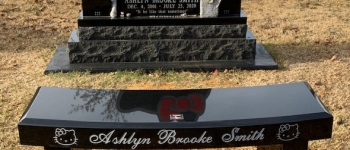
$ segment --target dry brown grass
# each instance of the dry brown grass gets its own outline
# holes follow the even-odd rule
[[[172,72],[164,73],[158,72],[150,74],[143,74],[132,72],[121,72],[101,74],[78,73],[42,75],[44,70],[54,51],[56,46],[65,45],[71,31],[77,27],[76,18],[80,9],[80,0],[0,0],[0,119],[0,149],[40,149],[39,147],[19,146],[18,139],[17,123],[22,113],[38,86],[74,87],[116,89],[161,89],[230,87],[264,85],[300,81],[306,81],[310,83],[325,105],[335,117],[333,135],[332,139],[313,141],[309,143],[310,149],[328,149],[345,150],[350,148],[350,92],[350,29],[350,0],[243,0],[243,8],[248,17],[249,26],[259,41],[263,43],[280,64],[282,69],[271,71],[246,71],[232,70],[215,75],[208,73]],[[336,60],[330,60],[334,55],[338,55]],[[252,146],[244,149],[252,149]]]

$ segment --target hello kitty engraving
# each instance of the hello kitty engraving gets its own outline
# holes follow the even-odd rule
[[[291,141],[298,138],[300,134],[298,127],[298,124],[291,125],[287,124],[283,125],[281,125],[279,129],[279,133],[277,134],[277,138],[282,141]]]
[[[77,145],[77,143],[78,139],[76,138],[75,131],[71,129],[72,130],[67,130],[63,128],[56,128],[55,135],[55,137],[53,137],[54,141],[59,144],[64,146]]]

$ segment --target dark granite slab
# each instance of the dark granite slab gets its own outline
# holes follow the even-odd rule
[[[235,24],[233,25],[198,25],[176,26],[108,26],[86,27],[78,27],[79,39],[80,41],[87,40],[123,40],[152,39],[197,39],[228,38],[245,38],[247,31],[247,24]]]
[[[240,14],[241,6],[241,0],[221,0],[221,2],[219,6],[219,16],[223,16],[238,15]]]
[[[229,69],[238,68],[246,70],[269,69],[277,69],[278,65],[261,44],[256,44],[256,54],[255,59],[247,60],[241,60],[219,61],[181,61],[159,62],[131,62],[109,63],[90,63],[70,64],[66,46],[60,47],[57,49],[44,72],[44,74],[59,72],[64,72],[83,71],[81,72],[89,71],[93,73],[108,72],[113,72],[119,70],[136,70],[141,69],[146,71],[163,70],[168,70],[201,71],[213,71],[216,69]]]
[[[149,17],[151,16],[144,17],[142,16],[129,18],[123,17],[125,18],[118,18],[112,19],[108,16],[98,16],[100,17],[92,16],[83,16],[83,12],[81,12],[78,18],[78,27],[84,27],[107,26],[171,26],[194,25],[219,25],[242,24],[247,24],[247,18],[243,11],[241,11],[239,16],[227,16],[212,18],[202,18],[198,16],[194,17],[175,17],[171,18],[167,17]]]
[[[111,0],[82,0],[82,9],[85,13],[84,12],[84,16],[109,16],[112,6]]]
[[[303,82],[286,84],[237,88],[207,89],[179,90],[111,90],[40,87],[37,91],[20,120],[18,126],[21,144],[52,147],[71,148],[98,148],[141,149],[198,148],[212,148],[257,145],[282,144],[286,145],[301,144],[302,150],[307,149],[307,141],[327,138],[331,138],[333,117],[324,107],[309,85]]]

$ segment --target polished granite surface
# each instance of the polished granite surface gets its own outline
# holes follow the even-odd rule
[[[185,119],[179,121],[190,121],[205,122],[230,120],[251,119],[291,116],[327,112],[320,102],[303,82],[297,83],[276,85],[252,87],[216,89],[190,90],[152,90],[148,91],[136,90],[105,90],[79,89],[44,87],[40,88],[34,100],[23,119],[31,118],[36,119],[66,120],[86,122],[117,122],[140,123],[150,123],[170,120],[162,118],[165,114],[183,114]],[[168,112],[161,111],[165,109],[175,109]],[[196,110],[190,110],[195,103]],[[163,104],[168,99],[168,104]],[[194,94],[198,98],[193,98]],[[176,106],[180,108],[172,108]],[[198,110],[199,106],[201,110]]]
[[[308,141],[322,139],[331,138],[332,130],[333,116],[326,110],[307,83],[300,82],[286,84],[236,88],[180,90],[105,90],[40,87],[29,105],[18,125],[20,143],[26,145],[44,146],[46,150],[60,148],[71,149],[69,148],[108,149],[172,149],[223,148],[243,146],[252,146],[282,144],[285,150],[308,150]]]

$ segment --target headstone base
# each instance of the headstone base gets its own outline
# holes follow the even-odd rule
[[[44,73],[45,74],[61,72],[65,73],[70,72],[74,72],[78,71],[83,72],[89,71],[93,73],[112,72],[119,70],[136,70],[141,69],[145,71],[164,70],[172,70],[195,71],[213,71],[216,69],[240,69],[247,70],[270,69],[277,69],[278,65],[265,49],[262,44],[256,43],[256,52],[255,59],[238,60],[220,61],[216,61],[212,60],[208,61],[179,61],[157,62],[126,62],[104,63],[83,63],[71,64],[67,52],[67,46],[63,46],[58,48],[49,63]]]
[[[80,41],[76,30],[74,30],[69,39],[68,43],[70,62],[73,63],[99,63],[122,62],[136,62],[181,61],[212,60],[231,60],[254,59],[255,53],[256,39],[248,29],[246,38],[226,38],[218,39],[214,38],[206,39],[167,39],[145,40],[147,39],[139,40],[84,40]]]
[[[137,40],[148,39],[146,40],[155,39],[202,39],[225,38],[246,38],[247,26],[246,24],[233,24],[231,25],[194,25],[172,26],[107,26],[85,27],[78,27],[79,40],[83,41],[84,40]]]

